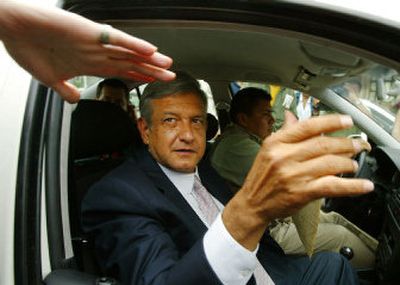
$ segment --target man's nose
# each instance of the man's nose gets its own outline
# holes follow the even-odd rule
[[[194,137],[193,127],[190,122],[183,122],[180,129],[179,138],[182,140],[186,142],[190,142],[193,141]]]

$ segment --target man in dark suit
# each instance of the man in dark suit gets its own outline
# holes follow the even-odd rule
[[[140,105],[141,117],[137,123],[147,148],[137,152],[134,157],[105,177],[90,190],[82,205],[84,230],[94,235],[99,263],[110,274],[117,277],[124,284],[316,284],[357,284],[357,279],[348,262],[336,253],[320,253],[310,258],[285,256],[280,248],[265,232],[269,222],[276,218],[289,215],[310,201],[320,197],[364,193],[371,190],[371,185],[365,180],[346,180],[333,176],[337,173],[354,171],[354,164],[347,156],[360,150],[351,140],[321,137],[320,133],[345,128],[353,123],[345,116],[333,116],[317,119],[307,123],[296,123],[296,127],[287,126],[284,131],[267,138],[268,152],[261,151],[241,190],[232,198],[223,181],[206,163],[199,162],[203,156],[205,144],[207,99],[196,80],[184,73],[177,73],[176,80],[168,83],[156,82],[149,85],[144,92]],[[311,171],[305,180],[304,171]],[[295,124],[294,119],[288,115],[288,120]],[[308,156],[303,148],[311,149]]]

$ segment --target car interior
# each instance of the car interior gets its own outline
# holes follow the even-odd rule
[[[355,77],[360,77],[364,86],[368,86],[365,94],[382,105],[391,106],[400,96],[387,95],[399,79],[400,63],[389,47],[383,45],[377,50],[374,39],[367,37],[363,28],[370,25],[342,19],[343,15],[329,16],[313,8],[304,15],[295,14],[300,11],[286,6],[269,6],[273,11],[255,11],[252,5],[237,6],[229,12],[219,7],[207,9],[203,6],[180,8],[160,4],[158,14],[154,14],[151,5],[128,6],[127,1],[121,1],[121,6],[96,5],[86,4],[80,1],[64,1],[64,7],[154,43],[160,51],[174,58],[173,70],[184,70],[209,84],[208,94],[216,109],[209,111],[208,145],[212,145],[214,139],[229,122],[229,104],[232,97],[231,82],[245,82],[277,86],[308,93],[334,112],[350,114],[357,126],[372,146],[372,151],[358,156],[359,170],[355,177],[367,177],[375,183],[375,191],[365,196],[327,199],[324,210],[338,212],[379,240],[379,246],[376,255],[376,267],[357,270],[362,284],[399,284],[396,267],[400,256],[400,140],[393,137],[390,128],[394,128],[395,122],[390,119],[385,128],[372,112],[366,113],[350,100],[341,95],[333,88]],[[42,246],[48,253],[34,252],[40,266],[30,273],[45,277],[44,284],[117,284],[117,280],[104,275],[97,265],[91,236],[84,235],[80,228],[80,203],[88,188],[107,173],[122,163],[136,148],[143,147],[135,126],[124,111],[111,103],[96,101],[94,94],[99,78],[89,80],[82,77],[71,81],[82,89],[81,101],[75,105],[64,103],[50,91],[41,99],[33,100],[32,104],[40,102],[47,107],[45,126],[46,131],[41,140],[46,147],[38,149],[43,158],[43,175],[55,174],[43,183],[41,209],[37,223],[42,236],[46,236],[48,246]],[[132,89],[131,93],[140,98],[141,83],[126,82]],[[354,24],[354,30],[360,29],[358,35],[346,25]],[[32,243],[42,243],[40,237],[36,237]],[[17,258],[16,265],[22,264],[23,258]],[[295,15],[300,18],[296,21],[289,17]],[[20,253],[26,258],[30,251]],[[344,20],[336,26],[338,18]],[[20,265],[21,272],[27,269]]]

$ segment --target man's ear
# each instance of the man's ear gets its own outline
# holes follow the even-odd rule
[[[148,124],[144,118],[142,117],[140,117],[137,121],[137,127],[139,131],[143,142],[147,145],[149,144],[149,136],[150,128]]]
[[[237,122],[240,126],[245,127],[247,127],[247,115],[243,113],[238,113],[236,117],[237,118]]]

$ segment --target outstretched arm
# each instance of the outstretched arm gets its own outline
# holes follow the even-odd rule
[[[96,23],[78,15],[56,8],[47,8],[11,1],[0,1],[0,37],[11,56],[25,69],[41,82],[57,91],[63,98],[70,102],[76,102],[79,98],[79,90],[66,81],[78,75],[90,75],[102,77],[118,77],[133,80],[148,82],[155,80],[172,80],[175,76],[173,72],[167,70],[172,64],[172,59],[158,52],[155,46],[145,41],[108,26]]]

